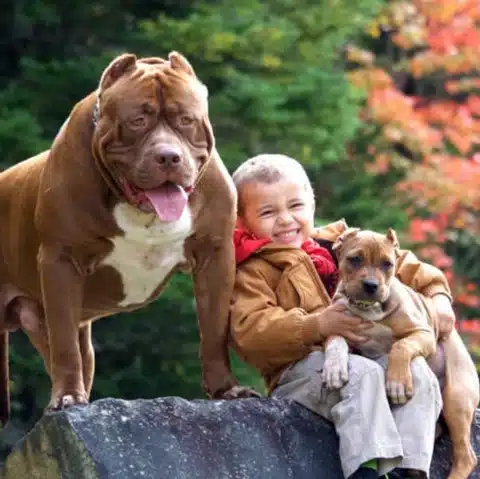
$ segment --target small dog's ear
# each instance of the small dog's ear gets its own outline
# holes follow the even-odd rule
[[[339,236],[334,243],[332,247],[332,250],[338,255],[341,249],[341,248],[347,240],[352,238],[355,237],[360,230],[359,228],[349,228],[346,230],[341,234]]]
[[[389,241],[393,244],[394,248],[399,248],[399,242],[397,238],[397,236],[395,232],[392,228],[389,228],[386,236]]]

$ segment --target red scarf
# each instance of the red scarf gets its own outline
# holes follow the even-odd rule
[[[321,280],[332,298],[338,282],[338,272],[336,264],[332,256],[328,250],[320,246],[313,240],[309,239],[300,246],[309,256],[312,261]],[[258,238],[246,230],[240,229],[236,229],[234,233],[235,257],[237,265],[244,261],[263,246],[272,242],[270,239],[263,238]]]

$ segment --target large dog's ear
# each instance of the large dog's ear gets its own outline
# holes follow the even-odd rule
[[[115,58],[108,66],[104,71],[102,75],[100,80],[99,87],[100,91],[104,90],[109,87],[119,79],[123,75],[134,67],[136,63],[137,59],[136,55],[127,53],[128,54],[123,54]]]
[[[348,240],[356,236],[360,230],[359,228],[348,228],[337,238],[332,247],[332,250],[336,253],[337,257],[340,253],[342,247],[345,243]]]
[[[196,77],[195,73],[193,68],[187,59],[181,54],[175,51],[171,51],[168,56],[168,59],[171,65],[172,69],[180,71],[186,74],[191,76]]]
[[[392,228],[389,228],[386,235],[387,238],[392,244],[396,249],[399,248],[399,242],[397,238],[397,236],[395,232]]]

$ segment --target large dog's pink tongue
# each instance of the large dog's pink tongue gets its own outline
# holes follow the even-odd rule
[[[155,189],[145,190],[145,194],[151,203],[160,219],[166,222],[174,221],[180,218],[188,199],[187,195],[183,188],[173,183],[168,182],[163,185]]]

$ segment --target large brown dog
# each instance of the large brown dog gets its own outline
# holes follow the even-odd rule
[[[365,332],[372,338],[364,344],[354,346],[369,358],[388,354],[387,380],[386,389],[393,403],[404,403],[414,393],[410,370],[410,363],[414,357],[421,355],[429,359],[432,369],[438,374],[443,385],[443,414],[453,445],[453,464],[448,479],[466,479],[476,466],[477,459],[470,442],[471,426],[479,399],[479,380],[471,357],[456,330],[439,346],[435,355],[438,330],[435,314],[427,299],[418,294],[395,278],[397,256],[399,245],[394,231],[390,229],[386,235],[350,228],[340,236],[333,247],[339,263],[340,281],[334,301],[345,304],[352,314],[374,323],[374,327]],[[348,379],[348,346],[343,338],[335,337],[327,341],[325,366],[323,377],[329,387],[340,388]]]
[[[0,277],[1,385],[0,418],[5,422],[8,416],[8,331],[22,328],[43,357],[52,382],[50,410],[88,402],[94,371],[94,355],[91,343],[91,321],[111,314],[138,309],[156,298],[172,274],[179,269],[192,271],[201,339],[200,352],[203,368],[203,386],[211,398],[231,398],[255,394],[250,390],[239,387],[231,373],[227,350],[227,317],[234,276],[233,234],[236,198],[230,177],[216,151],[207,109],[207,89],[197,78],[190,64],[182,55],[172,51],[166,60],[158,58],[137,59],[132,53],[119,56],[103,72],[98,89],[77,104],[55,139],[51,149],[16,165],[0,174]]]

